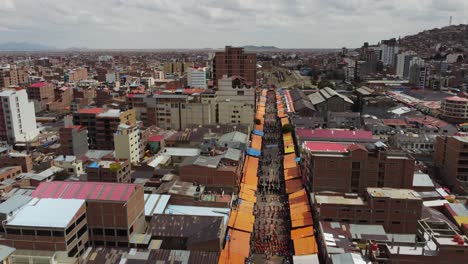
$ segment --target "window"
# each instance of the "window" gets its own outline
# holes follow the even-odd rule
[[[71,226],[66,229],[66,234],[70,233],[75,227],[75,223],[71,224],[73,225],[69,225]]]
[[[114,236],[115,234],[115,233],[114,229],[105,229],[105,235],[108,236]]]
[[[390,223],[395,224],[400,224],[400,222],[398,221],[393,221]]]
[[[47,230],[37,230],[37,236],[51,236],[51,231]]]
[[[11,228],[7,229],[7,233],[10,234],[16,235],[20,235],[21,233],[19,229],[9,229]]]
[[[92,228],[93,235],[95,235],[102,236],[103,234],[103,230],[101,229],[94,228],[93,230]]]
[[[127,230],[125,230],[117,229],[116,232],[117,230],[116,234],[117,232],[117,236],[127,236],[128,234],[127,235]]]
[[[35,236],[35,232],[36,231],[32,230],[23,229],[22,232],[23,235],[34,236]]]
[[[87,230],[87,225],[84,225],[77,233],[78,237],[81,237]]]
[[[244,95],[244,91],[237,91],[237,95]]]
[[[57,237],[63,237],[64,236],[64,232],[62,231],[52,231],[52,236]]]

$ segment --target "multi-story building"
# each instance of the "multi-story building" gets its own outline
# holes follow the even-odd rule
[[[81,160],[77,159],[76,156],[59,155],[55,158],[53,162],[53,166],[60,168],[61,168],[69,175],[73,175],[78,176],[84,174],[85,172],[83,168],[83,164]]]
[[[78,69],[73,69],[67,72],[64,76],[64,81],[67,82],[78,82],[84,80],[86,80],[88,77],[88,72],[86,68],[76,68]]]
[[[33,203],[29,203],[23,207],[15,214],[3,223],[5,231],[4,239],[0,241],[1,244],[5,244],[20,249],[24,249],[38,251],[63,251],[67,252],[69,257],[76,257],[82,255],[89,245],[89,236],[85,200],[79,199],[50,199],[47,198],[35,200]]]
[[[131,110],[122,111],[117,109],[111,109],[97,115],[96,122],[96,145],[97,149],[108,150],[114,150],[114,145],[112,141],[113,136],[117,129],[120,124],[132,125],[136,125],[136,118],[135,111],[131,109]]]
[[[241,77],[231,77],[223,76],[223,78],[218,80],[218,90],[216,94],[216,108],[217,110],[216,123],[225,124],[245,124],[252,125],[253,121],[255,100],[255,85],[249,82],[245,79]]]
[[[28,83],[28,76],[26,71],[21,69],[19,69],[14,65],[3,65],[5,66],[0,66],[0,88],[3,87],[7,87],[14,86],[23,85]]]
[[[459,123],[468,122],[468,98],[459,96],[452,96],[443,99],[441,103],[440,114],[441,118],[450,122]]]
[[[114,136],[115,154],[115,158],[120,159],[126,159],[130,161],[130,163],[137,163],[140,161],[141,147],[141,133],[139,127],[136,125],[131,126],[124,124],[120,124]]]
[[[321,221],[354,223],[357,224],[378,224],[383,226],[387,232],[398,233],[415,233],[417,226],[417,221],[421,219],[423,202],[418,193],[412,190],[406,189],[378,188],[367,188],[365,193],[362,197],[356,194],[338,193],[322,192],[314,193],[313,197],[316,216]]]
[[[113,161],[105,160],[96,161],[87,166],[86,170],[87,174],[87,181],[92,182],[106,182],[127,183],[131,183],[131,173],[130,164],[129,160],[125,160],[121,161],[117,160]]]
[[[216,52],[213,62],[213,80],[215,85],[217,85],[219,80],[225,76],[230,77],[239,76],[244,78],[246,82],[249,82],[251,86],[255,87],[256,83],[256,65],[257,67],[256,54],[254,53],[245,53],[243,48],[236,47],[226,46],[224,51],[220,51]]]
[[[88,131],[88,141],[90,149],[97,149],[110,150],[114,149],[114,143],[108,138],[112,138],[119,124],[125,124],[132,125],[136,124],[135,110],[122,111],[115,109],[105,110],[102,108],[89,108],[87,109],[81,109],[73,114],[73,124],[86,127]]]
[[[94,246],[119,247],[129,247],[131,239],[136,234],[143,233],[146,228],[144,209],[144,194],[142,185],[132,184],[89,182],[70,182],[55,181],[41,183],[32,194],[31,197],[43,198],[70,199],[82,199],[86,200],[86,212],[88,227],[90,231],[90,240]],[[35,217],[30,217],[31,221],[35,221]],[[50,210],[60,211],[55,208]],[[63,219],[57,216],[56,219]]]
[[[9,142],[9,143],[13,144],[17,142],[30,142],[37,138],[39,131],[37,127],[34,108],[34,104],[28,100],[26,90],[22,89],[17,89],[15,90],[5,90],[0,93],[0,140]]]
[[[0,167],[19,166],[20,166],[23,173],[26,173],[32,171],[33,165],[32,158],[30,154],[20,153],[15,152],[11,152],[3,155],[0,155]]]
[[[396,75],[401,79],[407,79],[409,78],[410,68],[410,62],[413,58],[418,57],[416,53],[412,51],[406,51],[396,55]]]
[[[169,75],[176,75],[180,77],[184,75],[187,71],[187,69],[194,66],[195,65],[191,62],[168,62],[164,64],[163,67],[164,74]]]
[[[79,109],[77,112],[73,113],[73,124],[76,126],[82,126],[86,128],[87,128],[88,134],[88,138],[89,148],[92,149],[96,149],[97,147],[97,141],[96,143],[97,133],[96,125],[97,119],[97,115],[104,112],[104,108],[85,108],[83,109]]]
[[[188,68],[187,73],[187,82],[188,86],[198,88],[207,88],[207,69],[208,68],[205,67],[201,68]]]
[[[468,138],[465,134],[460,136],[439,136],[436,140],[434,163],[441,177],[447,185],[455,191],[464,193],[468,193]]]
[[[306,186],[315,192],[321,191],[352,192],[356,192],[363,193],[367,187],[412,188],[415,164],[415,160],[409,154],[389,151],[376,145],[372,147],[367,147],[357,144],[350,144],[326,142],[303,142],[301,157],[303,161],[301,165],[301,169],[303,176],[308,182]]]
[[[381,57],[380,59],[385,66],[393,66],[395,63],[395,55],[397,54],[399,50],[398,42],[395,38],[388,40],[382,40],[381,45],[380,43]]]
[[[20,175],[22,171],[21,166],[10,166],[8,167],[4,167],[0,168],[0,181],[4,181],[8,179],[14,179]]]
[[[60,154],[67,155],[73,155],[77,157],[83,156],[88,150],[88,132],[86,127],[77,125],[78,126],[69,126],[60,128],[59,132]]]
[[[429,85],[430,68],[431,68],[429,64],[424,64],[424,60],[413,58],[410,63],[409,83],[416,86],[416,87],[420,89],[424,89],[428,87]]]
[[[180,130],[192,125],[202,125],[214,123],[214,117],[212,117],[212,108],[214,105],[209,103],[205,103],[200,100],[202,96],[191,96],[184,94],[156,94],[149,97],[145,97],[144,100],[147,106],[146,112],[147,122],[150,125],[154,125],[166,129],[173,129]]]
[[[35,102],[36,104],[36,108],[35,106],[36,111],[38,111],[45,110],[47,105],[55,100],[55,94],[54,90],[55,88],[54,84],[47,82],[40,82],[32,84],[28,87],[27,91],[29,99]]]

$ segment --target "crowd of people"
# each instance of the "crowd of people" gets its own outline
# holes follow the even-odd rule
[[[264,135],[262,139],[262,154],[260,158],[260,164],[258,172],[258,179],[257,202],[254,209],[255,219],[254,231],[252,237],[252,252],[255,254],[261,254],[267,260],[274,256],[283,258],[283,263],[290,263],[291,259],[290,242],[290,223],[288,199],[285,190],[285,184],[283,172],[282,137],[281,123],[277,115],[276,102],[276,95],[273,90],[267,93],[266,112],[264,118]]]

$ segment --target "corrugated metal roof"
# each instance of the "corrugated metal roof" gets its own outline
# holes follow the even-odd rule
[[[166,208],[170,198],[170,195],[152,194],[144,194],[145,206],[145,216],[151,216],[155,214],[162,214]]]
[[[5,214],[9,214],[17,210],[21,207],[27,204],[28,202],[32,200],[32,197],[25,195],[18,194],[11,196],[9,199],[4,202],[0,204],[0,213]]]

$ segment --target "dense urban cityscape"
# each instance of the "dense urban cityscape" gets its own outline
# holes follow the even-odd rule
[[[11,41],[0,44],[0,253],[0,263],[39,264],[134,264],[155,263],[192,264],[324,263],[328,264],[369,263],[383,264],[468,263],[468,24],[454,25],[450,16],[449,25],[406,36],[383,39],[368,38],[360,47],[293,49],[251,45],[247,46],[225,44],[224,48],[182,49],[104,49],[81,48],[61,49]]]

